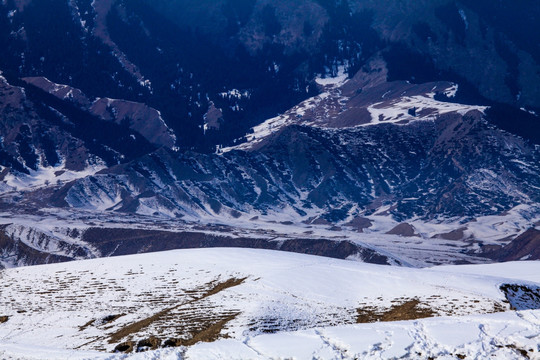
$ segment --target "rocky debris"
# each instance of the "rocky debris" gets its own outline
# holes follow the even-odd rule
[[[125,314],[118,314],[114,315],[110,315],[106,316],[98,321],[102,325],[110,323],[117,320],[119,318],[123,316],[125,316]]]
[[[151,337],[144,339],[138,341],[137,343],[136,352],[142,352],[150,350],[155,350],[160,347],[161,343],[160,339],[154,336],[151,336]]]
[[[132,341],[127,341],[117,345],[114,350],[114,352],[130,353],[133,352],[135,343]]]
[[[510,304],[513,310],[531,310],[540,309],[540,287],[536,286],[529,285],[513,284],[504,284],[500,286],[500,289],[504,294],[507,300]]]
[[[177,347],[182,346],[184,340],[183,339],[171,338],[172,339],[168,339],[163,343],[163,347],[167,348],[168,347]]]

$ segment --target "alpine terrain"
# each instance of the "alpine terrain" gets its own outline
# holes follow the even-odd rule
[[[540,70],[540,3],[523,0],[288,0],[2,0],[0,12],[0,358],[13,359],[202,359],[393,359],[500,359],[540,359]]]

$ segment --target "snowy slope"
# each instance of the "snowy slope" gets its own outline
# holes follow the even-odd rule
[[[416,269],[382,266],[262,250],[232,249],[194,249],[3,270],[0,274],[0,316],[8,316],[7,322],[0,323],[0,355],[4,358],[42,359],[65,358],[123,358],[92,352],[113,350],[120,344],[131,340],[136,347],[138,342],[155,336],[163,343],[188,346],[161,350],[140,358],[242,358],[344,358],[353,358],[355,354],[368,358],[390,358],[416,354],[454,357],[459,353],[478,359],[493,354],[501,358],[516,358],[518,349],[525,349],[531,358],[538,357],[538,338],[540,334],[540,312],[536,308],[540,307],[540,262],[530,262]],[[529,291],[524,297],[519,294],[509,299],[521,311],[502,313],[510,308],[500,288],[503,284],[518,285]],[[356,323],[400,319],[412,321],[369,324]],[[426,316],[444,316],[435,319],[415,320]],[[197,340],[218,341],[193,345]]]

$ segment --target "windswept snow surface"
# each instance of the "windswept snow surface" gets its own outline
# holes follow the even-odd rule
[[[471,111],[479,111],[484,113],[487,107],[483,106],[464,105],[464,104],[445,102],[438,101],[434,99],[435,94],[429,93],[424,95],[410,96],[405,96],[389,101],[375,103],[367,108],[373,118],[369,125],[374,125],[382,123],[398,123],[406,121],[424,120],[433,120],[442,115],[450,113],[456,113],[460,115],[464,115]],[[416,114],[412,116],[409,112],[411,109],[415,109]],[[447,90],[450,94],[454,93],[453,87]]]
[[[443,359],[472,358],[518,359],[524,351],[530,359],[539,359],[540,353],[540,304],[532,300],[520,311],[510,311],[504,295],[499,288],[503,284],[515,284],[539,290],[540,282],[540,261],[486,265],[452,266],[418,269],[383,266],[273,251],[240,249],[192,249],[4,270],[0,272],[0,316],[9,316],[8,320],[0,325],[0,359],[125,359],[127,355],[110,353],[120,342],[131,340],[135,342],[153,335],[163,340],[174,338],[190,338],[196,332],[221,322],[216,342],[201,342],[189,347],[165,348],[128,356],[133,359],[352,359],[431,358]],[[362,311],[383,312],[409,301],[415,301],[438,317],[397,322],[357,323],[357,317]],[[121,333],[142,320],[146,321],[144,326]],[[112,315],[121,315],[110,321],[105,320]]]
[[[10,172],[4,177],[3,182],[11,191],[23,191],[34,190],[38,188],[50,186],[52,184],[61,184],[78,179],[93,175],[107,167],[98,161],[81,171],[77,171],[67,170],[65,167],[65,161],[64,161],[56,166],[49,166],[45,167],[41,166],[36,170],[29,170],[29,174],[17,173],[16,174]]]

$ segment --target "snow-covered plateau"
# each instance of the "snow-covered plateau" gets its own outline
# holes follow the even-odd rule
[[[502,359],[540,359],[540,262],[514,262],[484,265],[456,265],[417,269],[376,265],[304,255],[262,250],[216,248],[181,250],[9,269],[0,271],[0,359],[329,359]]]

